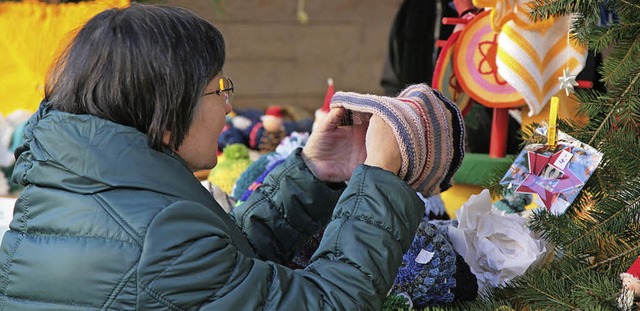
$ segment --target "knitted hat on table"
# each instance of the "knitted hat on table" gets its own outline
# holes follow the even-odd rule
[[[395,279],[390,293],[394,295],[404,294],[411,300],[413,307],[422,308],[429,306],[446,305],[454,301],[470,301],[476,299],[478,290],[477,280],[464,260],[454,249],[448,238],[448,226],[457,226],[457,220],[441,221],[428,221],[424,219],[419,225],[410,248],[403,256],[403,261]]]
[[[401,152],[402,160],[399,176],[425,197],[440,193],[450,187],[452,177],[461,164],[464,154],[464,126],[462,117],[456,105],[426,84],[416,84],[406,88],[396,97],[390,97],[360,94],[351,92],[336,92],[332,99],[331,107],[343,107],[351,111],[350,115],[354,124],[367,123],[372,114],[379,116],[391,127],[396,137]]]

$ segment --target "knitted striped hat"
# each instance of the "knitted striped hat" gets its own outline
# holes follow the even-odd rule
[[[350,111],[350,115],[354,124],[360,124],[368,121],[372,114],[379,116],[393,129],[400,149],[402,160],[399,176],[425,197],[437,194],[451,187],[451,179],[461,163],[464,155],[464,124],[459,110],[456,105],[426,84],[416,84],[406,88],[396,97],[390,97],[360,94],[351,92],[336,92],[331,101],[331,108],[338,107],[344,107]]]

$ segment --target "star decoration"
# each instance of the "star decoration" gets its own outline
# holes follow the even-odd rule
[[[516,192],[523,193],[538,194],[538,195],[547,209],[550,210],[558,195],[557,193],[554,193],[542,187],[538,181],[541,177],[531,174],[530,173],[516,189]]]
[[[566,93],[567,96],[569,96],[570,92],[574,92],[574,86],[577,86],[578,84],[576,81],[576,75],[571,75],[571,74],[568,68],[564,68],[566,69],[563,69],[563,75],[557,79],[560,81],[560,85],[559,89],[561,90],[564,89]]]
[[[547,209],[550,210],[560,193],[573,188],[580,187],[583,183],[580,179],[573,174],[570,169],[562,169],[557,166],[557,161],[562,158],[563,153],[571,152],[572,147],[566,147],[549,156],[531,151],[528,152],[528,156],[529,174],[525,174],[526,178],[522,182],[516,189],[515,192],[537,194]],[[546,167],[550,166],[549,170],[561,174],[557,176],[544,176],[544,172]]]

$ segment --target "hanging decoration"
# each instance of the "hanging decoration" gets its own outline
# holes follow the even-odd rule
[[[468,22],[456,44],[454,56],[454,70],[458,81],[463,90],[476,101],[488,107],[497,108],[511,108],[520,106],[524,104],[524,100],[521,94],[506,81],[499,73],[496,61],[496,54],[498,49],[497,32],[493,31],[490,22],[490,11],[484,11]]]
[[[561,82],[560,83],[559,89],[561,90],[565,90],[567,96],[574,92],[574,86],[578,86],[579,84],[576,80],[576,75],[571,75],[569,69],[565,68],[563,71],[563,75],[557,79]]]
[[[578,44],[569,38],[570,17],[558,17],[550,28],[542,30],[527,30],[512,22],[508,22],[502,29],[498,38],[497,64],[500,75],[521,93],[530,109],[530,116],[537,115],[544,107],[551,97],[558,92],[560,85],[558,77],[562,75],[563,70],[567,70],[573,75],[577,75],[584,67],[587,55],[587,48]]]
[[[637,308],[639,304],[634,300],[640,296],[640,257],[638,257],[633,263],[627,270],[627,271],[620,274],[620,277],[622,282],[622,286],[618,300],[618,306],[621,310],[628,311],[635,310],[634,306]]]
[[[563,214],[576,197],[586,182],[598,166],[602,158],[602,153],[594,148],[579,141],[564,132],[558,131],[556,145],[540,144],[532,144],[525,146],[501,181],[501,185],[510,189],[515,188],[515,193],[524,193],[535,194],[538,198],[537,202],[539,206],[543,206],[551,213],[557,215]],[[548,127],[544,126],[535,130],[541,135],[547,135]]]
[[[557,93],[561,83],[558,79],[562,74],[563,70],[568,70],[570,74],[575,76],[584,68],[588,51],[586,46],[580,44],[570,37],[571,16],[553,17],[542,21],[536,22],[530,19],[529,14],[533,0],[475,0],[474,4],[491,8],[491,27],[498,32],[497,43],[496,62],[499,74],[506,82],[520,93],[529,107],[529,116],[537,115],[544,107],[552,96]]]
[[[297,0],[297,5],[296,16],[298,23],[303,24],[303,25],[308,23],[309,19],[308,15],[304,8],[305,6],[305,0]]]

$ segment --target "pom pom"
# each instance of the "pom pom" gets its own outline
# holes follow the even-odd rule
[[[230,195],[234,184],[236,180],[246,169],[251,163],[246,145],[240,144],[233,144],[224,148],[221,159],[216,167],[211,170],[207,179],[213,184],[217,186],[225,192],[225,193]]]

